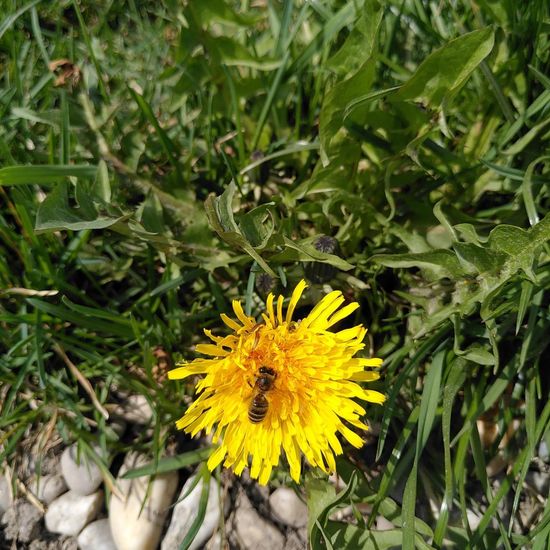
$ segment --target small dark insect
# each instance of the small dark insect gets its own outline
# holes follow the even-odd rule
[[[259,423],[264,420],[267,414],[269,403],[265,395],[265,393],[272,389],[276,376],[276,374],[274,370],[268,367],[262,366],[259,370],[259,375],[257,378],[254,388],[255,392],[251,400],[248,412],[248,417],[251,423]]]
[[[78,66],[73,63],[68,59],[63,58],[54,60],[49,63],[49,68],[56,76],[54,83],[54,87],[63,86],[68,83],[71,88],[76,86],[80,80],[81,76],[81,72]]]

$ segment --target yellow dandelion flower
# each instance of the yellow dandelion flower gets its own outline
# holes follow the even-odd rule
[[[382,404],[386,398],[382,393],[361,387],[358,383],[377,380],[380,374],[365,367],[377,368],[382,364],[382,359],[353,357],[364,348],[363,340],[367,330],[361,325],[336,332],[328,330],[359,307],[355,302],[342,307],[344,300],[341,291],[334,291],[325,296],[303,320],[292,321],[293,313],[307,284],[302,280],[294,290],[285,314],[283,310],[284,296],[268,296],[262,323],[246,315],[239,301],[232,301],[237,321],[223,314],[221,318],[234,333],[224,337],[214,335],[208,330],[204,331],[213,343],[196,345],[197,351],[207,356],[179,366],[168,373],[170,379],[181,379],[198,374],[206,375],[195,385],[199,395],[176,425],[194,436],[204,429],[219,446],[209,458],[208,467],[212,470],[222,463],[239,475],[249,465],[251,477],[266,485],[284,450],[292,478],[299,483],[302,453],[312,465],[328,473],[335,470],[335,456],[343,452],[337,433],[354,446],[360,448],[364,441],[350,426],[362,430],[369,429],[361,420],[366,411],[355,399]]]

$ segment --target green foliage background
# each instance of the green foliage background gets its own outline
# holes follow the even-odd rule
[[[159,349],[176,358],[188,358],[204,327],[219,328],[219,313],[229,311],[231,299],[244,297],[249,312],[259,313],[269,282],[280,292],[325,262],[338,270],[331,284],[362,304],[356,320],[369,326],[369,351],[386,359],[380,388],[388,394],[388,404],[370,414],[380,431],[376,456],[360,453],[340,466],[349,487],[339,495],[323,480],[308,481],[311,546],[341,548],[548,547],[550,526],[546,494],[529,527],[518,524],[518,507],[525,497],[523,480],[538,458],[540,442],[549,440],[548,357],[550,264],[549,259],[550,16],[547,2],[323,1],[201,2],[19,2],[2,0],[0,27],[0,284],[1,376],[0,460],[10,460],[36,439],[39,427],[51,424],[66,440],[77,439],[85,451],[95,439],[111,454],[133,447],[161,456],[174,419],[182,413],[181,389],[165,381],[156,368]],[[118,398],[114,391],[143,394],[153,407],[153,438],[144,431],[131,441],[119,440],[105,418]],[[365,503],[392,521],[396,528],[380,533],[359,512],[354,525],[329,520],[332,509]],[[510,462],[498,485],[487,475],[486,465],[500,453]],[[341,249],[337,256],[317,251],[314,238],[323,234],[337,237]],[[479,429],[486,420],[497,427],[498,438],[484,447]],[[307,298],[312,305],[325,291],[314,283]],[[473,529],[467,519],[472,510],[482,519]],[[79,381],[67,359],[92,386]],[[389,497],[403,486],[402,498]]]

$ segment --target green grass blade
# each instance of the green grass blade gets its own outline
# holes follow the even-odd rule
[[[166,132],[160,125],[149,103],[139,94],[131,88],[127,88],[148,122],[154,127],[156,132],[159,137],[162,146],[170,163],[175,170],[179,184],[185,184],[180,164],[177,157],[177,148]]]
[[[124,479],[130,479],[138,477],[158,474],[180,469],[189,466],[202,462],[210,456],[213,448],[209,447],[190,451],[174,456],[161,458],[157,461],[127,471],[123,476]]]
[[[257,121],[253,138],[252,139],[252,150],[256,150],[265,124],[269,115],[273,102],[281,84],[287,67],[288,60],[290,56],[290,51],[287,51],[284,55],[280,65],[275,74],[271,84],[265,101]]]
[[[211,474],[204,463],[201,469],[200,476],[202,483],[201,493],[197,510],[197,514],[183,540],[180,545],[180,550],[188,550],[199,531],[205,518],[209,495],[210,483]]]
[[[10,29],[17,19],[27,11],[37,5],[41,0],[33,0],[18,10],[4,18],[0,24],[0,39],[4,35],[7,30]]]
[[[47,185],[54,184],[66,177],[71,176],[82,178],[94,178],[96,174],[96,166],[86,165],[73,165],[67,166],[59,165],[55,166],[49,165],[40,166],[34,165],[26,166],[9,166],[0,169],[0,186],[10,186],[36,184]]]

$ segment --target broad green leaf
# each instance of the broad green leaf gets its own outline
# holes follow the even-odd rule
[[[505,261],[508,257],[508,254],[494,250],[471,243],[454,243],[453,247],[456,252],[458,257],[465,269],[472,273],[479,274],[485,274],[496,275],[502,267]]]
[[[466,272],[453,252],[445,249],[438,249],[426,252],[398,254],[378,254],[371,257],[371,260],[382,265],[395,268],[405,268],[409,267],[428,268],[440,273],[440,276],[448,277],[452,279],[458,279],[466,275]]]
[[[223,193],[218,197],[211,195],[205,200],[205,206],[209,221],[217,233],[220,234],[227,232],[240,232],[233,214],[233,208],[232,204],[236,189],[235,183],[231,182]]]
[[[492,230],[489,237],[489,246],[493,249],[509,254],[510,258],[505,263],[503,269],[504,273],[504,277],[508,277],[521,269],[529,276],[532,274],[532,267],[541,246],[550,239],[550,214],[547,214],[540,222],[532,227],[527,231],[515,226],[505,225],[501,225]]]
[[[231,38],[224,36],[218,36],[212,39],[212,44],[216,47],[220,62],[228,66],[238,66],[247,67],[259,70],[270,71],[278,68],[282,64],[282,59],[273,59],[266,57],[258,57],[254,55],[241,44]]]
[[[234,218],[232,207],[233,196],[236,190],[235,184],[231,182],[223,193],[218,197],[211,195],[205,200],[205,210],[209,221],[212,227],[224,241],[236,248],[241,249],[250,255],[262,268],[267,273],[276,278],[275,273],[250,243],[242,234]]]
[[[489,246],[494,250],[504,253],[508,256],[513,256],[522,252],[530,243],[530,238],[528,232],[520,227],[502,224],[491,231],[489,238]]]
[[[383,12],[384,5],[376,0],[368,0],[363,7],[363,13],[357,20],[353,28],[340,48],[327,62],[327,68],[332,71],[340,77],[347,77],[351,74],[358,71],[365,61],[370,57],[371,53],[375,47],[375,43],[379,26]]]
[[[474,226],[470,223],[461,223],[453,226],[455,230],[459,233],[461,238],[466,241],[475,245],[479,245],[483,242],[486,242],[487,240],[480,237],[477,232]]]
[[[243,235],[255,248],[260,249],[264,248],[267,244],[273,233],[275,228],[275,221],[271,209],[274,203],[265,203],[238,217],[238,225]]]
[[[339,10],[327,20],[311,41],[293,62],[289,69],[289,74],[299,74],[306,68],[313,57],[329,42],[335,38],[342,28],[349,24],[351,24],[357,19],[356,12],[358,6],[353,2],[345,2]]]
[[[203,25],[207,25],[212,22],[220,22],[229,23],[241,26],[248,26],[256,22],[259,18],[249,13],[235,10],[222,0],[203,0],[193,4],[193,11],[196,17]]]
[[[320,114],[319,131],[321,146],[321,158],[324,166],[328,165],[329,161],[331,142],[343,124],[345,111],[349,104],[359,97],[363,97],[369,91],[375,76],[375,62],[372,58],[376,45],[379,27],[382,20],[383,8],[376,0],[366,0],[362,15],[356,24],[357,29],[350,38],[343,46],[341,52],[335,54],[335,59],[341,63],[347,58],[346,66],[341,71],[345,78],[337,82],[330,90],[324,99]],[[360,58],[350,57],[356,50],[360,51]],[[359,48],[362,42],[363,47]]]
[[[62,230],[103,229],[111,226],[129,217],[129,215],[112,215],[99,212],[93,201],[92,197],[85,192],[77,184],[77,197],[79,204],[78,208],[71,207],[69,204],[67,183],[59,183],[39,206],[36,217],[35,231],[40,232]]]
[[[467,272],[461,265],[459,270],[455,271],[456,263],[459,263],[458,259],[451,251],[441,250],[418,254],[375,255],[371,259],[376,262],[391,267],[428,267],[432,263],[438,263],[444,276],[450,276],[451,272],[460,275],[452,277],[458,280],[453,296],[452,303],[430,313],[416,337],[420,337],[451,317],[455,312],[463,316],[471,314],[482,303],[482,317],[489,318],[491,300],[498,295],[499,289],[522,269],[534,282],[533,266],[542,245],[550,239],[550,213],[539,222],[527,231],[516,226],[504,225],[498,226],[491,231],[488,241],[488,258],[492,258],[499,262],[502,255],[506,257],[499,270],[493,275],[486,273],[477,277],[475,282],[467,277]],[[487,355],[483,358],[476,352],[477,362],[484,364],[491,358]],[[459,250],[464,250],[459,246]]]
[[[350,189],[353,185],[361,152],[360,144],[348,137],[340,137],[340,139],[336,139],[332,142],[329,158],[329,163],[325,166],[320,159],[316,165],[310,178],[294,188],[291,194],[293,200],[296,201],[314,193],[329,193],[339,190]]]
[[[490,366],[495,365],[495,359],[494,355],[490,352],[480,343],[476,342],[461,352],[460,356],[468,360],[481,365]]]
[[[141,223],[146,231],[153,233],[160,234],[164,233],[166,227],[164,217],[162,204],[157,195],[150,192],[136,213],[136,217]]]
[[[421,253],[428,252],[432,250],[425,237],[417,232],[411,232],[396,223],[394,223],[391,228],[391,232],[401,240],[407,247],[411,253]]]
[[[336,255],[322,252],[316,249],[313,243],[317,238],[317,235],[300,241],[293,241],[283,236],[283,242],[285,247],[284,251],[273,256],[272,260],[277,262],[300,261],[314,261],[329,264],[341,270],[346,271],[353,269],[353,265]]]
[[[373,91],[355,98],[348,103],[344,111],[343,118],[345,120],[349,118],[356,110],[362,107],[366,106],[370,103],[375,100],[381,99],[387,96],[400,89],[400,86],[395,86],[386,89]]]
[[[336,84],[327,94],[324,100],[320,116],[319,127],[319,132],[321,147],[321,159],[324,166],[328,165],[331,152],[331,144],[333,140],[337,135],[344,122],[344,116],[347,105],[356,97],[365,93],[365,90],[369,90],[371,86],[375,75],[374,70],[375,67],[374,62],[369,60],[361,68],[357,73],[343,82]]]
[[[396,101],[409,100],[423,100],[428,104],[435,107],[450,100],[464,84],[474,70],[492,50],[494,42],[494,34],[492,28],[486,28],[463,35],[453,40],[431,54],[423,61],[414,74],[391,98]]]
[[[353,472],[351,477],[345,489],[336,495],[333,485],[327,480],[311,477],[306,482],[306,489],[308,508],[308,529],[309,537],[312,548],[322,548],[321,537],[326,537],[325,528],[330,512],[341,504],[349,501],[351,495],[353,495],[357,486],[357,472]],[[324,492],[322,496],[318,493]]]
[[[313,533],[316,528],[316,524],[323,513],[332,503],[336,496],[336,491],[333,485],[325,479],[315,478],[310,474],[306,477],[305,486],[308,508],[308,533],[310,541]]]

